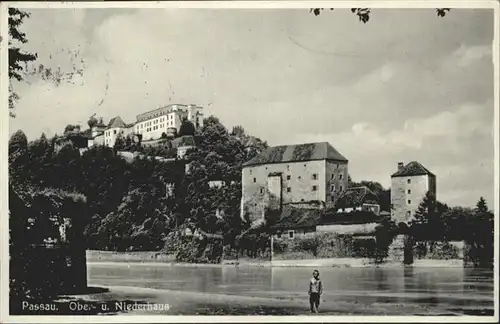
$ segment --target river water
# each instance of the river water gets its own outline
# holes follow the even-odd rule
[[[477,269],[445,268],[335,268],[319,268],[324,288],[324,294],[322,298],[322,307],[332,308],[340,302],[364,305],[378,304],[397,305],[416,305],[463,314],[480,315],[493,315],[493,270]],[[163,290],[202,293],[242,296],[261,297],[276,299],[299,299],[307,301],[308,284],[313,269],[304,267],[290,268],[211,266],[204,267],[126,264],[109,264],[91,263],[88,268],[90,285],[125,286],[151,288]]]

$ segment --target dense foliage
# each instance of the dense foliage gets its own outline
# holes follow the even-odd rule
[[[12,185],[20,190],[27,190],[31,187],[54,188],[83,193],[87,198],[88,221],[84,227],[87,246],[91,249],[122,251],[162,250],[169,233],[174,232],[181,226],[189,226],[193,231],[198,230],[208,237],[214,236],[224,245],[235,247],[236,238],[245,226],[240,216],[241,182],[241,166],[248,158],[248,153],[240,138],[230,134],[216,117],[208,117],[200,131],[199,141],[194,149],[188,151],[187,158],[162,163],[150,156],[172,152],[172,148],[161,145],[157,148],[137,147],[137,143],[127,143],[126,139],[120,139],[114,149],[102,146],[93,147],[82,154],[70,142],[55,150],[55,138],[47,139],[45,135],[29,143],[21,130],[13,134],[9,143],[9,164]],[[126,148],[133,152],[135,148],[144,154],[135,157],[133,161],[128,162],[115,152]]]
[[[11,187],[9,191],[9,234],[10,274],[9,278],[10,298],[10,313],[19,313],[23,302],[39,303],[45,301],[61,293],[70,293],[80,291],[86,287],[86,277],[85,246],[81,243],[84,224],[89,222],[86,218],[86,198],[80,194],[54,189],[42,189],[34,187],[18,192]],[[48,244],[52,248],[45,248]]]

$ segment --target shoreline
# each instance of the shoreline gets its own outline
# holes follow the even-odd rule
[[[52,315],[144,315],[150,314],[155,315],[295,315],[310,316],[308,308],[307,296],[288,298],[281,298],[232,294],[211,293],[188,291],[181,291],[141,287],[123,286],[92,285],[93,290],[102,290],[96,293],[89,292],[76,295],[69,295],[61,296],[56,300],[60,309]],[[447,307],[436,307],[426,304],[391,302],[378,302],[361,304],[355,301],[322,302],[319,314],[311,316],[326,315],[361,315],[378,316],[383,315],[410,316],[471,316],[466,312],[491,312],[491,310],[474,307],[470,310],[466,307],[462,309],[451,309]],[[78,303],[82,305],[92,305],[91,309],[76,314],[67,307],[72,303]],[[491,316],[487,313],[483,315]]]
[[[467,268],[468,266],[460,259],[441,260],[431,259],[416,259],[412,265],[405,265],[400,261],[392,261],[390,260],[380,264],[374,264],[372,260],[364,258],[339,258],[317,259],[287,260],[278,260],[270,261],[250,259],[230,260],[226,260],[221,263],[212,264],[179,262],[175,261],[175,257],[171,255],[167,255],[157,252],[122,252],[96,251],[87,251],[87,264],[92,265],[140,265],[144,266],[177,267],[239,267],[241,266],[250,267],[314,267],[323,268],[328,267],[351,268],[403,268],[407,267],[420,268]]]

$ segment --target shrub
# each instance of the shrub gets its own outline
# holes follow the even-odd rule
[[[284,253],[288,248],[288,244],[286,241],[278,240],[274,240],[273,245],[273,250],[275,254],[277,254]]]
[[[459,256],[458,248],[447,242],[438,242],[432,251],[427,253],[427,257],[431,259],[438,259],[442,260],[457,259]]]

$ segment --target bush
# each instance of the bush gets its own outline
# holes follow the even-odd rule
[[[215,238],[200,237],[193,235],[187,236],[183,234],[186,227],[182,227],[177,231],[170,232],[166,237],[164,249],[161,251],[167,254],[171,254],[175,255],[175,259],[179,262],[213,264],[220,263],[222,259],[224,250],[222,240]]]
[[[273,250],[275,254],[280,254],[285,252],[288,248],[288,243],[284,241],[280,240],[274,240],[273,245]]]
[[[276,259],[297,259],[320,258],[340,258],[363,257],[368,257],[370,254],[369,250],[372,249],[373,241],[369,242],[364,242],[367,240],[358,240],[349,235],[340,235],[333,233],[318,233],[313,236],[297,237],[293,240],[283,239],[274,239],[274,251]]]
[[[317,256],[319,245],[320,247],[320,242],[317,236],[312,236],[314,237],[306,237],[300,240],[298,240],[297,245],[296,243],[292,251],[302,251],[309,252],[313,254],[313,256]]]

